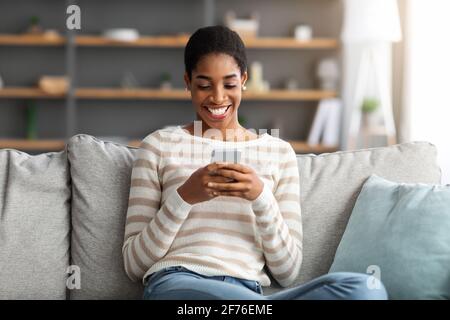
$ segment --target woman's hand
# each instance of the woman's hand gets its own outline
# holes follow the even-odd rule
[[[212,189],[214,196],[234,196],[243,198],[253,202],[262,192],[264,184],[252,168],[241,164],[227,163],[219,163],[216,172],[219,175],[226,178],[230,178],[235,180],[235,182],[213,182],[208,183],[208,187]]]
[[[209,200],[217,196],[213,194],[213,189],[207,186],[209,182],[218,183],[223,183],[232,181],[232,179],[227,178],[223,176],[217,175],[216,172],[220,165],[216,162],[208,165],[197,170],[186,180],[184,184],[180,186],[177,190],[179,194],[184,200],[190,204],[194,204],[205,201]]]

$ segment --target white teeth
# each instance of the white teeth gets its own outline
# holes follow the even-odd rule
[[[224,107],[222,108],[215,109],[209,108],[207,108],[212,114],[217,115],[221,115],[225,113],[228,107]]]

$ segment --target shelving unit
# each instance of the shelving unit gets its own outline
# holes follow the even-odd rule
[[[78,34],[73,31],[68,31],[64,35],[50,36],[10,34],[0,34],[0,46],[21,47],[64,47],[66,58],[66,73],[73,81],[67,93],[58,95],[48,94],[37,88],[31,87],[6,87],[0,90],[0,99],[26,99],[60,100],[65,101],[65,108],[66,136],[60,139],[31,141],[18,139],[0,139],[0,148],[14,148],[22,150],[29,150],[54,151],[63,149],[65,140],[73,135],[77,127],[76,113],[77,107],[77,101],[90,100],[104,101],[113,100],[145,100],[190,101],[190,94],[182,89],[163,90],[152,88],[126,89],[110,87],[82,87],[76,86],[77,73],[75,64],[77,52],[86,48],[149,48],[164,49],[168,48],[183,49],[189,38],[188,34],[150,36],[152,35],[142,35],[138,40],[131,42],[119,42],[98,35],[88,34]],[[285,37],[260,37],[256,38],[243,38],[247,48],[254,50],[339,50],[339,40],[331,38],[315,38],[309,41],[299,41],[293,38]],[[270,102],[291,102],[314,101],[338,96],[339,92],[310,89],[288,90],[275,89],[265,92],[244,92],[243,97],[246,101]],[[296,152],[301,153],[319,153],[336,151],[337,147],[327,147],[320,145],[312,146],[302,141],[291,140],[290,142]],[[214,13],[216,4],[214,0],[203,0],[204,16],[204,25],[215,24]],[[139,141],[132,140],[129,145],[138,145]],[[300,105],[299,109],[305,107]]]

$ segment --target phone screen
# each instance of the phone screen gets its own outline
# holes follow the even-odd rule
[[[224,162],[239,163],[241,159],[241,151],[240,151],[236,149],[216,149],[212,151],[211,160],[211,162]]]

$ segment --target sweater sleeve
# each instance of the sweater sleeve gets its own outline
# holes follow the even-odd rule
[[[303,236],[301,220],[300,193],[299,174],[296,155],[290,144],[286,143],[285,152],[281,155],[279,179],[274,194],[266,184],[262,192],[252,203],[252,207],[255,214],[255,218],[261,238],[266,264],[273,276],[281,286],[286,287],[294,282],[299,272],[302,261],[302,240]]]
[[[133,165],[125,229],[124,242],[122,249],[125,271],[129,278],[133,281],[141,280],[150,267],[165,255],[172,244],[177,233],[193,206],[183,200],[175,189],[161,206],[161,185],[159,175],[161,155],[160,140],[155,132],[149,135],[142,141]]]

